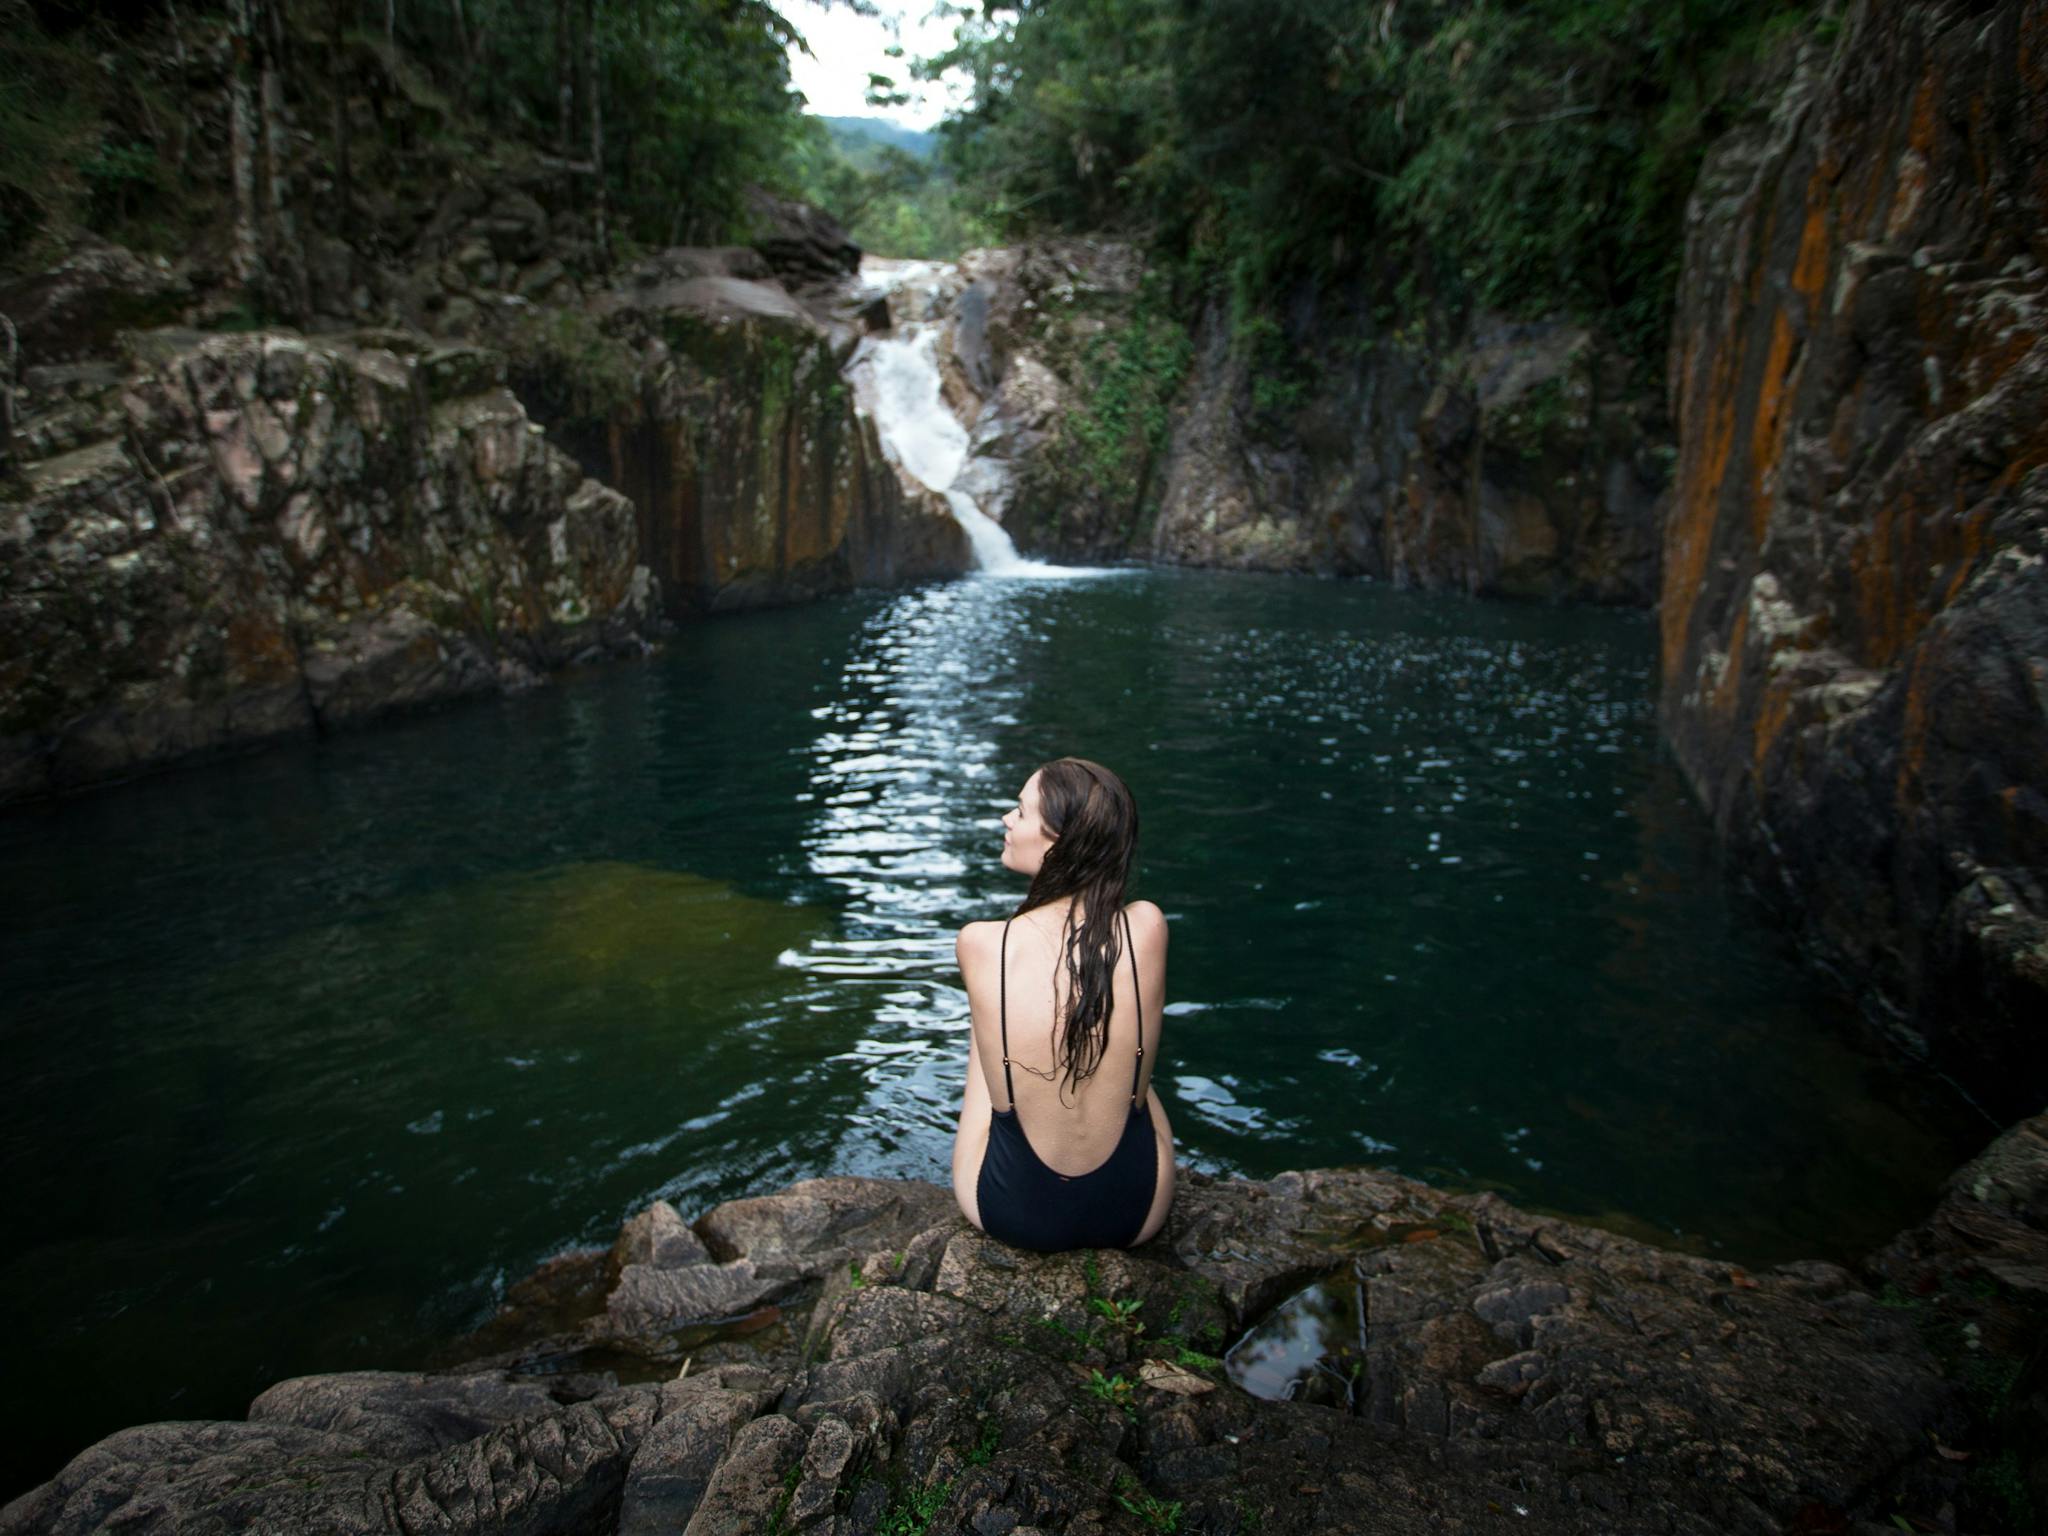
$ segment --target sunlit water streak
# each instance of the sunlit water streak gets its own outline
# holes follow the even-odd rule
[[[1777,941],[1726,895],[1701,822],[1654,748],[1643,616],[1489,605],[1350,584],[1135,569],[1092,580],[969,580],[697,625],[650,662],[574,673],[527,695],[0,817],[4,1067],[16,1108],[0,1131],[12,1208],[3,1289],[15,1326],[10,1492],[114,1426],[168,1417],[237,1417],[263,1385],[298,1372],[409,1364],[489,1311],[509,1281],[562,1247],[608,1240],[622,1217],[657,1195],[702,1207],[826,1171],[947,1179],[968,1022],[951,949],[958,924],[1006,912],[1021,886],[1000,864],[1000,812],[1037,761],[1079,751],[1126,774],[1144,813],[1138,883],[1171,919],[1168,1017],[1157,1080],[1190,1166],[1251,1174],[1360,1161],[1595,1218],[1754,1264],[1795,1256],[1850,1258],[1918,1214],[1983,1131],[1836,1041]]]

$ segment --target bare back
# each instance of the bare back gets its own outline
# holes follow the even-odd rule
[[[1016,1107],[1032,1151],[1054,1172],[1075,1177],[1101,1165],[1121,1138],[1133,1100],[1133,1070],[1137,1067],[1137,1103],[1146,1102],[1162,1024],[1165,971],[1165,923],[1156,905],[1141,901],[1126,909],[1129,937],[1137,958],[1138,996],[1132,995],[1130,958],[1120,953],[1113,971],[1107,1047],[1091,1074],[1071,1085],[1061,1069],[1061,1019],[1070,990],[1061,948],[1063,909],[1049,907],[1025,914],[1010,923],[1006,944],[990,944],[976,934],[975,962],[962,965],[969,992],[976,1061],[995,1111],[1011,1109],[1003,1068],[1003,1021],[1005,1016]],[[1001,923],[970,925],[998,931]]]

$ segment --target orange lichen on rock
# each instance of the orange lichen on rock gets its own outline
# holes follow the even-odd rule
[[[1683,439],[1672,515],[1665,534],[1664,573],[1659,614],[1663,686],[1674,695],[1683,691],[1691,618],[1701,587],[1721,503],[1721,490],[1734,440],[1736,408],[1733,397],[1734,359],[1739,350],[1731,343],[1714,349],[1704,390],[1686,390],[1681,403],[1702,420]]]
[[[1817,174],[1809,191],[1808,211],[1802,230],[1801,241],[1791,276],[1791,286],[1809,301],[1809,313],[1813,309],[1826,282],[1832,253],[1829,231],[1828,206],[1824,190],[1818,185],[1819,178]]]
[[[1857,608],[1855,659],[1862,665],[1882,668],[1894,664],[1907,642],[1900,576],[1914,516],[1907,493],[1894,498],[1882,498],[1873,502],[1868,525],[1851,545],[1849,562]]]
[[[1781,680],[1767,679],[1759,689],[1752,743],[1752,764],[1760,774],[1775,743],[1792,716],[1796,688]]]
[[[1725,665],[1713,686],[1711,697],[1702,699],[1703,708],[1721,717],[1725,725],[1733,725],[1742,698],[1749,629],[1749,612],[1746,604],[1736,610],[1729,636]]]
[[[1792,370],[1793,330],[1783,307],[1777,310],[1758,385],[1751,437],[1748,485],[1751,537],[1760,549],[1768,535],[1773,509],[1773,487],[1768,481],[1780,458],[1786,425],[1785,403]]]

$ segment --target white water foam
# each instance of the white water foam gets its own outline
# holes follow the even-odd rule
[[[984,512],[973,496],[955,485],[969,454],[969,433],[944,401],[937,354],[955,270],[947,263],[882,261],[864,262],[862,275],[870,290],[888,295],[899,320],[889,335],[865,338],[847,367],[858,395],[875,421],[886,452],[916,481],[944,498],[968,537],[980,572],[998,577],[1065,578],[1114,574],[1107,568],[1063,566],[1022,558],[1003,526]]]

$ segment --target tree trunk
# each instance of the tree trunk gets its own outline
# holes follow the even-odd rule
[[[564,160],[570,155],[573,138],[573,42],[571,34],[571,0],[555,0],[555,19],[556,72],[558,109],[557,152]]]
[[[387,48],[395,51],[395,8],[396,0],[385,0],[385,27]]]
[[[253,6],[257,0],[229,0],[232,69],[230,75],[230,129],[231,181],[234,191],[235,212],[232,261],[235,278],[252,307],[261,306],[263,281],[262,254],[258,231],[256,176],[257,125],[251,81],[255,48]]]
[[[181,80],[187,68],[187,57],[182,36],[182,28],[174,0],[166,0],[165,10],[171,33],[174,61]]]
[[[593,225],[597,266],[599,273],[609,272],[610,265],[602,120],[598,73],[599,59],[596,20],[596,0],[584,0],[586,90],[589,106],[590,161],[592,168]]]
[[[351,233],[352,181],[349,102],[348,97],[349,77],[344,39],[353,0],[332,0],[333,45],[329,54],[329,83],[332,101],[332,133],[334,161],[332,228],[346,241]]]
[[[458,55],[462,66],[463,77],[466,83],[471,58],[470,45],[463,9],[462,0],[450,0],[455,29]]]
[[[284,105],[284,38],[282,16],[275,0],[256,0],[264,23],[256,38],[260,68],[260,91],[262,174],[264,183],[263,232],[265,256],[275,300],[295,322],[303,323],[309,310],[304,270],[288,205],[288,129]]]

